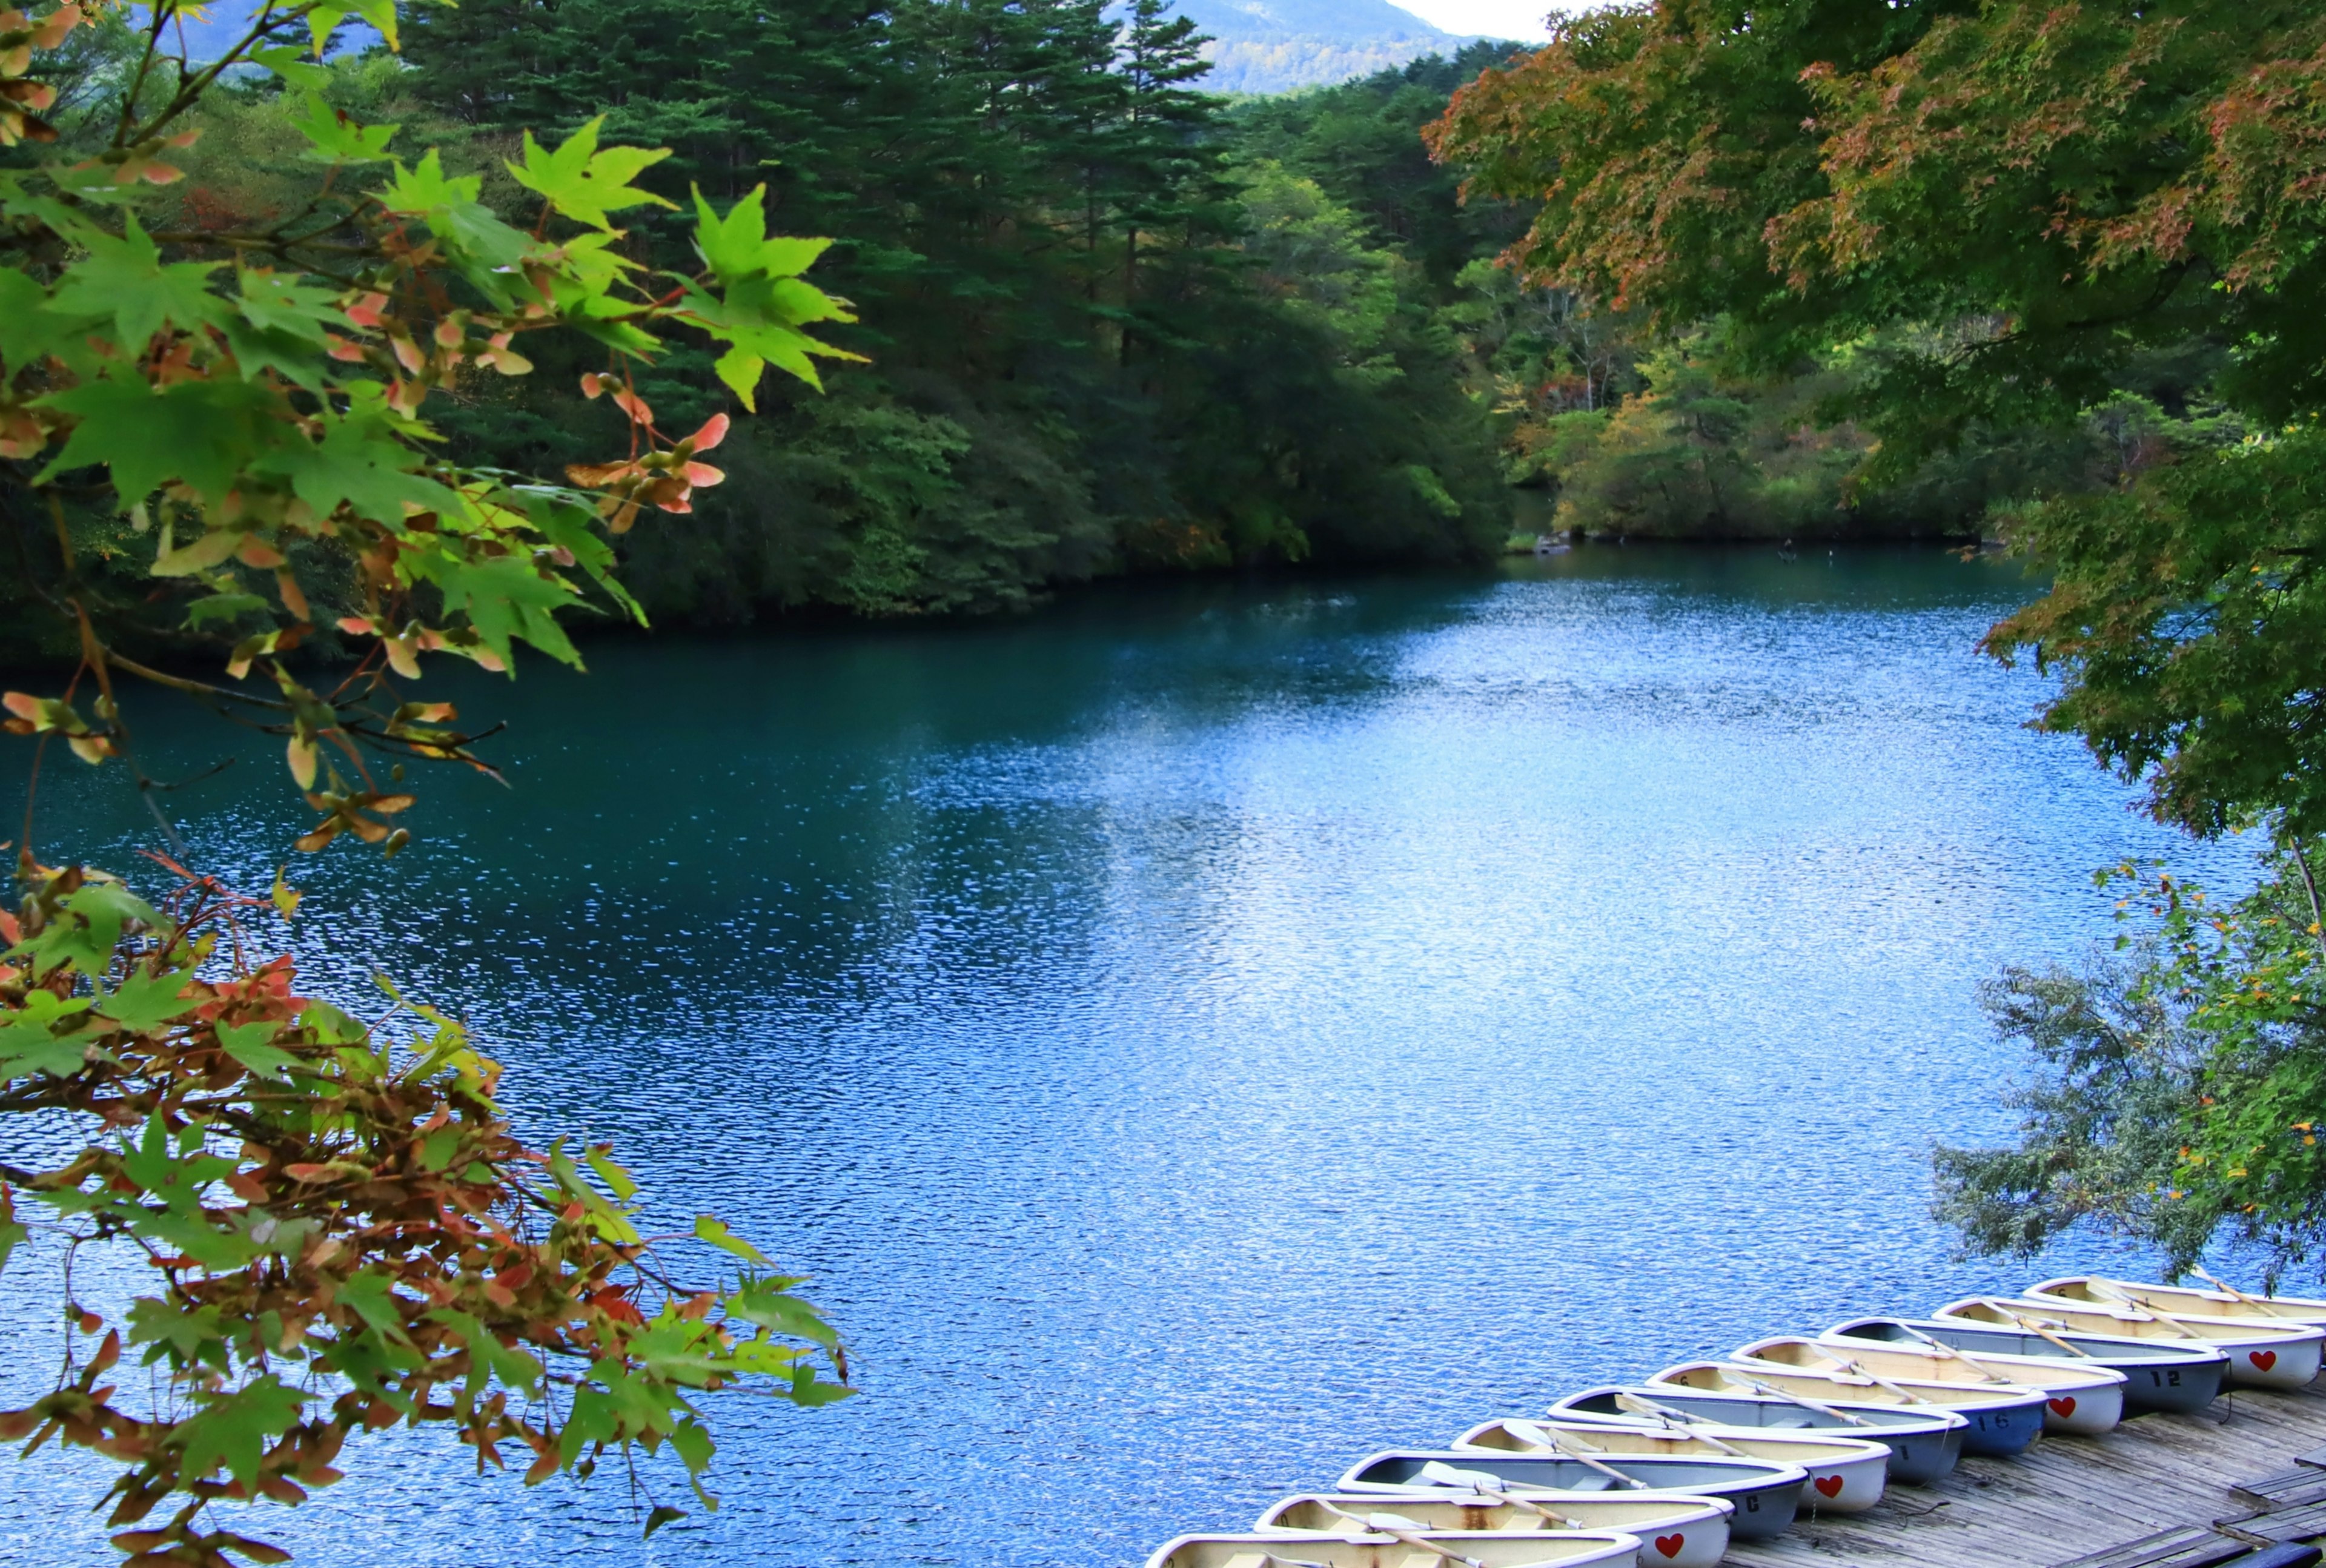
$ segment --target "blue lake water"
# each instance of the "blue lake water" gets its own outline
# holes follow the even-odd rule
[[[672,1217],[713,1207],[803,1274],[849,1339],[864,1396],[816,1414],[740,1398],[720,1402],[721,1508],[641,1544],[624,1486],[474,1480],[462,1450],[400,1433],[368,1439],[349,1482],[247,1526],[319,1565],[926,1563],[958,1568],[1128,1568],[1178,1530],[1242,1526],[1273,1497],[1327,1482],[1355,1458],[1768,1332],[2023,1281],[2042,1266],[1958,1262],[1927,1214],[1929,1145],[2004,1136],[1999,1089],[2025,1065],[1985,1028],[1973,993],[2002,963],[2073,958],[2112,930],[2090,872],[2135,854],[2238,883],[2241,851],[2190,845],[2144,821],[2073,742],[2024,728],[2045,684],[1978,658],[1977,634],[2031,591],[2013,566],[1931,551],[1806,557],[1596,547],[1488,576],[1094,592],[1007,624],[597,645],[591,674],[463,684],[469,712],[507,715],[511,783],[424,778],[414,849],[386,867],[352,849],[297,865],[311,984],[359,990],[375,965],[467,1017],[509,1068],[506,1097],[530,1130],[611,1138]],[[199,718],[154,710],[147,743],[183,770],[240,750],[236,768],[181,795],[197,858],[265,884],[274,860],[231,850],[229,831],[291,830],[229,786],[279,764]],[[94,1469],[46,1456],[0,1467],[0,1558],[107,1563]],[[41,848],[115,864],[150,836],[118,779],[50,769]],[[40,1255],[0,1278],[0,1394],[24,1397],[51,1368]],[[2141,1262],[2096,1239],[2059,1257]]]

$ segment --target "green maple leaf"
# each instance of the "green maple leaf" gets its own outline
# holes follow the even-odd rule
[[[544,1369],[541,1362],[530,1354],[504,1346],[497,1336],[475,1316],[457,1309],[442,1308],[427,1313],[428,1319],[450,1328],[468,1343],[471,1366],[467,1386],[472,1398],[480,1394],[489,1379],[497,1378],[504,1386],[534,1393],[539,1388]]]
[[[507,281],[497,270],[515,266],[535,245],[530,236],[501,221],[479,201],[481,177],[445,175],[437,151],[431,149],[416,167],[396,162],[395,177],[377,195],[389,213],[421,218],[446,246],[448,255],[461,264],[462,275],[499,300],[507,296]]]
[[[578,668],[582,659],[554,618],[556,612],[578,601],[580,596],[568,583],[543,576],[526,561],[505,555],[474,562],[442,557],[430,566],[429,575],[442,589],[447,613],[464,613],[482,641],[507,665],[511,663],[513,640],[522,639],[558,660]]]
[[[86,330],[87,322],[78,322],[47,307],[50,299],[45,290],[27,274],[10,267],[0,271],[0,362],[9,373],[33,365],[51,355],[77,346],[76,341]],[[102,320],[102,312],[88,320]]]
[[[65,448],[34,480],[43,484],[76,468],[101,465],[109,469],[116,495],[132,504],[174,478],[214,502],[222,499],[238,477],[248,453],[262,446],[278,407],[276,394],[263,386],[237,381],[191,380],[156,390],[131,370],[117,379],[108,376],[46,397],[42,404],[79,419]]]
[[[839,1344],[838,1336],[808,1303],[777,1287],[773,1281],[750,1281],[727,1297],[722,1304],[729,1315],[777,1333],[810,1341],[829,1349]]]
[[[300,1065],[300,1058],[268,1043],[280,1032],[280,1025],[270,1022],[242,1025],[219,1024],[214,1027],[221,1048],[228,1056],[256,1076],[286,1082],[289,1071]]]
[[[223,322],[229,307],[209,289],[209,280],[220,263],[162,263],[160,249],[131,214],[126,214],[124,233],[117,237],[88,225],[76,237],[89,254],[68,265],[43,310],[79,320],[113,320],[120,347],[132,357],[142,354],[154,334],[167,325],[189,331]]]
[[[10,952],[27,954],[42,968],[68,962],[87,975],[101,975],[109,966],[125,929],[131,922],[159,924],[159,914],[117,883],[90,882],[77,891],[63,903],[66,918],[57,920],[38,934],[19,944]]]
[[[97,1009],[105,1018],[137,1034],[148,1032],[200,1005],[198,1001],[179,997],[189,976],[180,970],[151,974],[134,970],[115,992],[95,998]]]
[[[647,621],[642,608],[612,573],[617,560],[611,546],[596,532],[594,514],[541,488],[519,487],[530,522],[547,543],[565,549],[591,579],[643,626]]]
[[[384,404],[376,394],[355,403],[344,414],[325,416],[322,441],[290,440],[252,466],[255,471],[288,479],[295,494],[321,516],[329,517],[344,501],[358,514],[400,530],[409,504],[425,511],[442,511],[460,506],[457,491],[414,471],[423,459],[399,439]]]
[[[235,1479],[247,1486],[257,1479],[267,1440],[285,1433],[301,1420],[302,1407],[311,1396],[283,1385],[271,1372],[231,1394],[198,1396],[207,1401],[202,1412],[178,1424],[166,1441],[182,1451],[182,1474],[189,1479],[209,1476],[223,1463]]]
[[[401,126],[395,125],[362,125],[329,104],[319,92],[306,93],[307,116],[292,122],[308,140],[311,149],[302,156],[310,161],[336,164],[380,162],[388,160],[387,144]]]
[[[215,1344],[224,1347],[219,1308],[213,1304],[182,1311],[158,1298],[140,1298],[132,1304],[129,1314],[129,1343],[149,1343],[155,1348],[145,1357],[148,1364],[166,1352],[174,1352],[174,1359],[181,1363],[198,1360],[206,1347]]]
[[[699,254],[721,283],[730,285],[753,277],[790,277],[803,272],[832,245],[828,238],[768,237],[764,204],[766,188],[762,184],[735,204],[722,219],[696,188],[693,194],[698,220],[695,244]]]
[[[311,391],[319,391],[327,378],[328,332],[341,322],[335,293],[268,269],[249,268],[239,274],[239,293],[221,325],[244,379],[253,379],[268,367]]]
[[[639,205],[675,206],[661,197],[635,188],[630,182],[647,168],[670,156],[669,150],[650,150],[619,146],[598,151],[598,133],[603,116],[585,123],[554,153],[543,149],[529,131],[524,133],[524,163],[504,163],[519,183],[549,199],[563,215],[601,230],[612,229],[606,214]]]
[[[90,998],[61,999],[47,989],[30,988],[22,1006],[0,1016],[0,1081],[42,1072],[64,1078],[86,1065],[86,1044],[91,1031],[80,1026],[81,1016],[91,1006]],[[57,1035],[56,1026],[71,1020],[77,1026],[68,1033]]]

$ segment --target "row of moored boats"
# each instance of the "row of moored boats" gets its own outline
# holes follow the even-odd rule
[[[1183,1536],[1155,1553],[1147,1568],[1547,1568],[1551,1564],[1710,1568],[1732,1543],[1778,1536],[1802,1515],[1864,1512],[1893,1483],[1925,1484],[1949,1474],[1961,1455],[2015,1456],[2047,1432],[2098,1436],[2132,1415],[2202,1410],[2228,1387],[2300,1388],[2319,1377],[2326,1331],[2326,1300],[2252,1295],[2206,1276],[2210,1289],[2079,1276],[2042,1281],[2018,1298],[1978,1296],[1949,1303],[1926,1318],[1857,1317],[1813,1337],[1773,1336],[1744,1345],[1725,1359],[1683,1362],[1637,1383],[1596,1387],[1566,1396],[1540,1416],[1486,1421],[1442,1449],[1384,1451],[1357,1462],[1327,1492],[1293,1497],[1270,1507],[1246,1534]]]

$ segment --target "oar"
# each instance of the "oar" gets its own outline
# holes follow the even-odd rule
[[[1653,1415],[1670,1424],[1679,1424],[1686,1436],[1733,1457],[1748,1457],[1741,1451],[1710,1434],[1693,1429],[1705,1418],[1690,1414],[1679,1411],[1638,1396],[1619,1392],[1615,1397],[1619,1407]]]
[[[2093,1359],[2089,1353],[2052,1331],[2038,1321],[2026,1317],[2005,1304],[1990,1298],[1982,1304],[2002,1313],[2024,1330],[2039,1335],[2073,1356],[2083,1359]]]
[[[2165,1310],[2140,1301],[2104,1281],[2095,1279],[2090,1282],[2091,1288],[2105,1299],[2114,1302],[2135,1315],[2135,1322],[2144,1318],[2163,1322],[2186,1338],[2210,1344],[2214,1342],[2209,1336],[2191,1328],[2187,1321]]]
[[[1865,1418],[1839,1408],[1823,1404],[1787,1391],[1744,1373],[1724,1369],[1723,1374],[1764,1396],[1781,1400],[1841,1421],[1850,1425],[1864,1426],[1874,1424]]]
[[[2241,1304],[2260,1309],[2273,1317],[2282,1316],[2276,1304],[2271,1300],[2251,1296],[2201,1267],[2191,1267],[2191,1272],[2225,1292]]]
[[[1997,1376],[1984,1366],[1980,1358],[1949,1346],[1909,1324],[1898,1322],[1897,1326],[1942,1357],[1960,1362],[1990,1383],[2009,1384],[2013,1379]]]
[[[1815,1353],[1830,1365],[1852,1375],[1864,1378],[1873,1384],[1895,1394],[1907,1402],[1919,1405],[1931,1405],[1935,1402],[1872,1371],[1851,1359],[1834,1355],[1829,1350],[1810,1341],[1805,1341]]]
[[[1362,1517],[1343,1509],[1329,1502],[1319,1499],[1320,1506],[1335,1516],[1359,1525],[1371,1531],[1388,1536],[1407,1545],[1433,1554],[1447,1561],[1463,1564],[1467,1568],[1487,1568],[1482,1559],[1465,1555],[1437,1544],[1402,1526],[1413,1522],[1400,1520],[1394,1515],[1377,1513]]]
[[[1503,1423],[1505,1429],[1524,1442],[1551,1448],[1568,1457],[1572,1458],[1630,1488],[1646,1489],[1647,1483],[1595,1458],[1584,1443],[1555,1430],[1542,1428],[1524,1420],[1507,1420]]]
[[[1503,1490],[1500,1478],[1489,1472],[1458,1469],[1437,1460],[1427,1462],[1419,1472],[1422,1479],[1443,1485],[1464,1487],[1499,1504],[1531,1512],[1553,1524],[1569,1528],[1581,1528],[1581,1520],[1558,1513],[1523,1496]]]

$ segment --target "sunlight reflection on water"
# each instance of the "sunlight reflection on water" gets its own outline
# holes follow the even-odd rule
[[[1976,636],[2027,590],[2011,569],[1928,551],[1816,559],[1598,548],[1481,578],[1096,593],[1023,622],[786,638],[600,645],[591,676],[461,687],[471,711],[508,714],[515,789],[427,780],[414,851],[385,870],[354,854],[308,865],[303,935],[332,986],[355,990],[376,963],[470,1018],[503,1060],[526,1124],[612,1138],[674,1217],[712,1206],[805,1273],[851,1341],[866,1397],[813,1415],[730,1399],[717,1479],[727,1506],[639,1545],[622,1487],[475,1483],[449,1443],[375,1437],[355,1481],[251,1526],[317,1564],[916,1563],[975,1568],[1128,1565],[1179,1529],[1241,1526],[1277,1494],[1325,1482],[1354,1458],[1762,1333],[2016,1282],[2037,1269],[1955,1262],[1926,1213],[1928,1145],[2003,1134],[1996,1089],[2024,1065],[1982,1026],[1972,993],[2004,961],[2072,957],[2110,929],[2089,872],[2136,853],[2237,883],[2242,853],[2182,843],[2140,821],[2074,744],[2024,729],[2042,683],[1978,660]],[[0,1551],[27,1562],[107,1562],[88,1468],[46,1459],[0,1471]],[[119,861],[139,825],[108,784],[51,782],[45,848]],[[4,1393],[22,1397],[49,1364],[37,1267],[6,1279]],[[145,729],[191,771],[225,742],[181,716],[155,713]],[[250,808],[195,820],[215,866]]]

